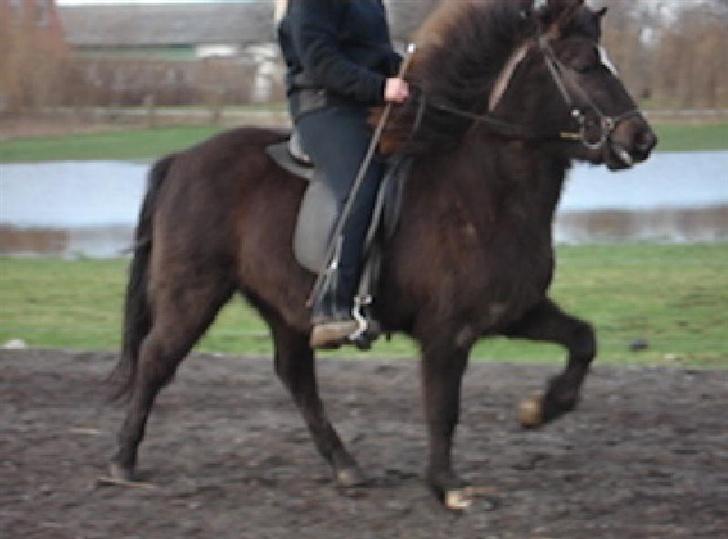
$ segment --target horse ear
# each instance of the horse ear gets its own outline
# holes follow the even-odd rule
[[[565,12],[574,11],[581,7],[584,4],[585,0],[532,0],[532,11],[542,17],[550,17],[554,19],[559,17]]]
[[[534,0],[534,11],[541,21],[542,26],[548,34],[554,37],[558,37],[561,33],[562,29],[571,21],[578,11],[584,4],[584,0]]]
[[[606,7],[604,7],[594,12],[594,24],[597,29],[597,40],[601,39],[603,19],[609,9]]]

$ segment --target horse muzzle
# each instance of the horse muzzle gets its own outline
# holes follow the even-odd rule
[[[657,136],[642,115],[636,115],[617,124],[604,147],[604,161],[610,170],[618,170],[627,169],[648,159],[658,142]]]

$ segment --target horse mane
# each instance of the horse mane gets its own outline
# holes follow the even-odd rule
[[[474,114],[482,114],[487,111],[490,96],[504,68],[518,47],[537,35],[540,23],[531,15],[532,0],[442,0],[439,5],[426,20],[415,35],[417,49],[405,77],[413,88],[414,98],[402,107],[395,108],[382,138],[381,151],[386,154],[397,152],[416,154],[424,153],[435,147],[441,149],[455,146],[472,124],[471,120],[427,106],[425,110],[418,110],[424,97],[429,105],[436,104]],[[413,127],[418,121],[418,115],[421,120],[414,135]],[[572,24],[570,30],[580,30]],[[570,0],[562,0],[565,5]]]
[[[415,135],[411,137],[411,129],[417,118],[419,102],[425,95],[428,103],[435,103],[477,114],[485,113],[492,88],[513,51],[536,29],[526,16],[520,1],[506,0],[442,0],[415,35],[417,49],[405,78],[410,82],[415,97],[404,106],[394,110],[382,140],[382,152],[403,151],[410,153],[421,153],[433,147],[451,146],[461,139],[471,122],[467,119],[428,107]]]

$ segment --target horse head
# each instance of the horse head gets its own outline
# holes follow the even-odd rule
[[[607,9],[593,10],[583,5],[584,0],[529,0],[523,12],[524,21],[534,26],[532,37],[513,55],[517,60],[506,75],[507,83],[501,82],[501,94],[491,98],[491,113],[512,122],[529,126],[536,133],[559,132],[565,157],[606,165],[612,170],[628,168],[647,159],[657,142],[657,138],[625,87],[601,43],[601,25]]]
[[[658,140],[630,96],[601,44],[601,25],[607,9],[595,11],[585,6],[582,0],[444,0],[423,25],[417,37],[418,48],[407,76],[417,91],[416,98],[394,113],[381,144],[385,153],[403,151],[415,154],[430,154],[433,150],[456,147],[474,130],[509,139],[523,139],[549,144],[556,140],[555,151],[567,159],[578,159],[606,165],[613,170],[627,168],[647,159]]]

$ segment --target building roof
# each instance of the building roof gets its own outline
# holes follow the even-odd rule
[[[388,15],[391,24],[392,36],[395,39],[401,41],[407,41],[411,39],[414,33],[421,25],[430,12],[431,12],[441,0],[387,0]]]
[[[68,44],[81,47],[152,46],[202,44],[246,44],[270,42],[275,40],[273,24],[273,2],[258,1],[241,3],[102,5],[71,5],[58,7]]]
[[[246,2],[225,2],[170,4],[67,5],[58,7],[67,40],[71,45],[83,47],[152,46],[201,44],[247,44],[271,42],[275,41],[274,21],[274,0],[255,0]],[[432,8],[440,0],[387,0],[393,38],[403,41],[407,40]]]

